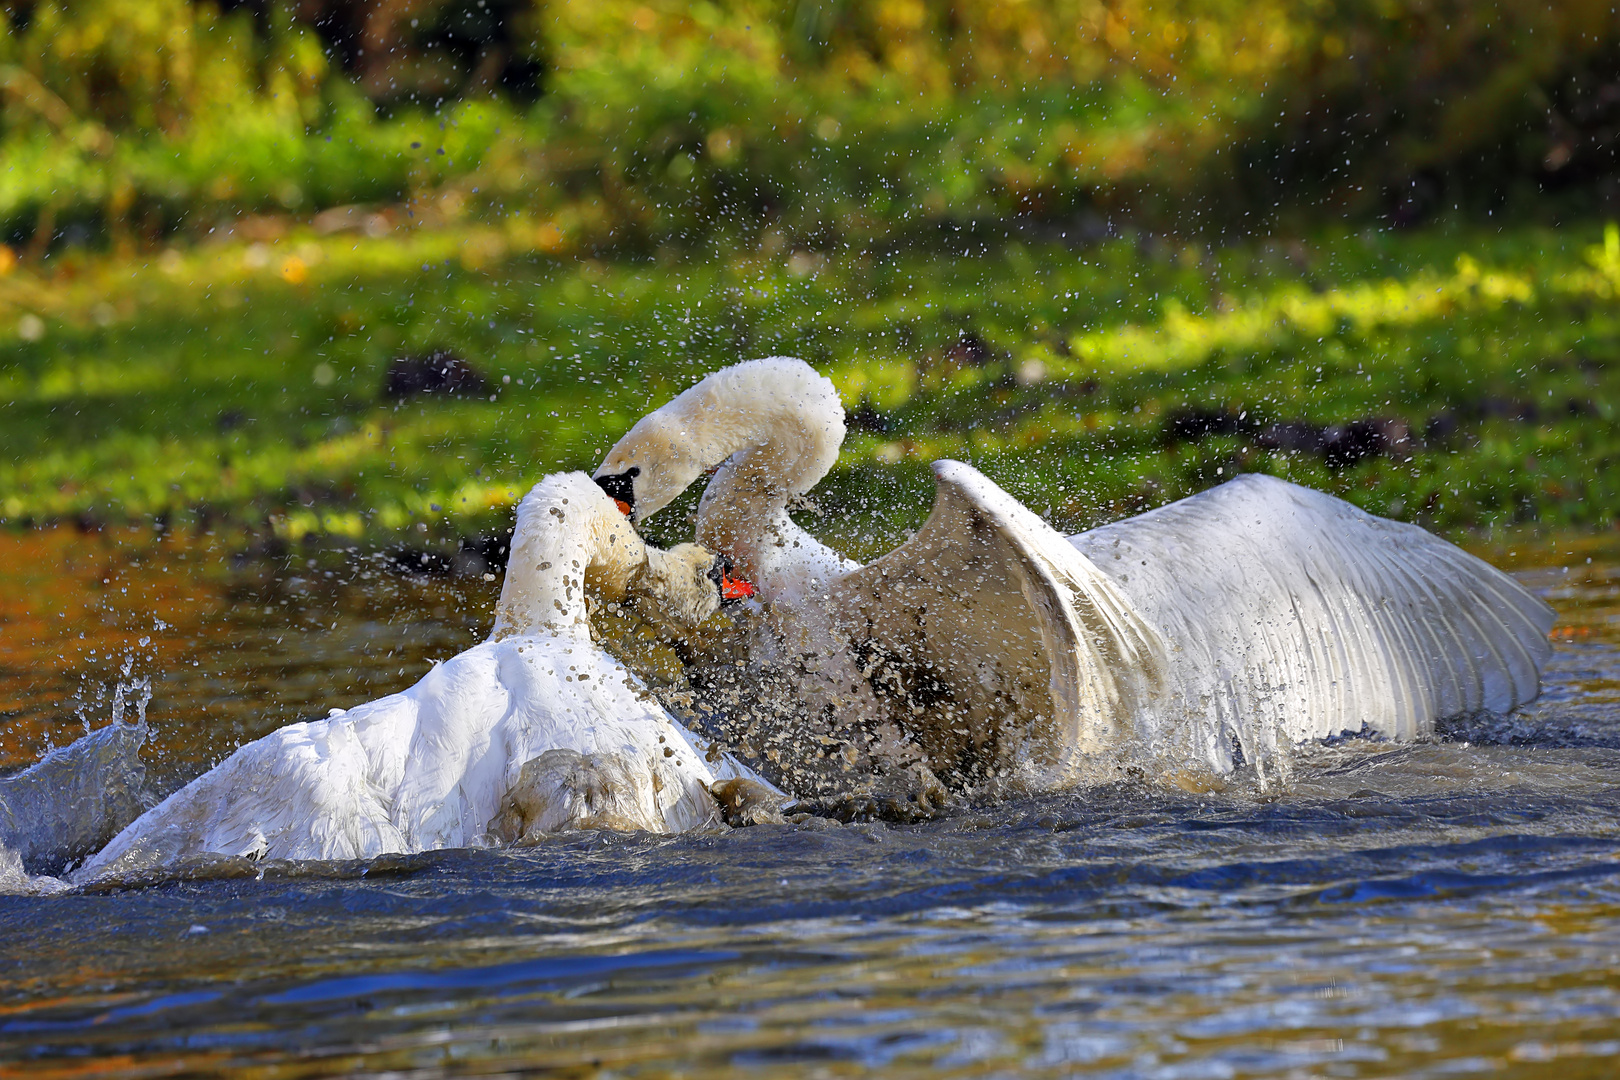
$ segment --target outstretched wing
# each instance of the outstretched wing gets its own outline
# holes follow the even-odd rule
[[[928,753],[934,771],[970,782],[1013,779],[1017,771],[1036,768],[1040,784],[1080,778],[1095,755],[1117,744],[1120,724],[1153,693],[1163,672],[1163,650],[1156,632],[1134,612],[1125,595],[1057,532],[976,470],[956,461],[935,462],[937,490],[931,515],[913,539],[873,564],[844,576],[832,587],[831,604],[875,688],[892,702],[894,716]]]
[[[1073,537],[1070,542],[1113,578],[1177,656],[1171,694],[1180,698],[1181,715],[1165,714],[1170,723],[1218,724],[1255,756],[1272,744],[1367,730],[1401,740],[1428,734],[1436,720],[1482,709],[1504,711],[1536,697],[1554,615],[1550,608],[1500,571],[1418,527],[1374,517],[1339,499],[1274,478],[1251,474],[1152,512]]]

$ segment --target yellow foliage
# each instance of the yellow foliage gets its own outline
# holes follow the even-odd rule
[[[41,228],[93,208],[126,246],[154,209],[186,202],[275,214],[432,196],[448,186],[469,216],[496,202],[523,206],[523,221],[551,220],[534,243],[543,251],[587,244],[605,228],[666,243],[753,213],[796,235],[871,234],[916,215],[981,220],[998,215],[1062,215],[1083,206],[1110,215],[1170,205],[1193,190],[1236,215],[1297,200],[1365,211],[1412,177],[1525,145],[1530,166],[1578,178],[1605,164],[1603,136],[1559,135],[1543,149],[1526,127],[1570,112],[1557,97],[1590,71],[1583,64],[1620,44],[1620,23],[1603,0],[1508,5],[1492,0],[529,0],[492,4],[545,75],[541,102],[451,102],[450,146],[415,154],[412,105],[383,120],[364,97],[377,88],[332,70],[304,3],[220,4],[207,0],[39,0],[18,32],[0,15],[0,137],[16,168],[0,179],[0,224]],[[357,0],[366,18],[429,23],[451,7],[443,0]]]
[[[535,245],[538,250],[550,254],[562,250],[565,244],[565,238],[563,232],[553,222],[545,222],[536,229],[535,236]]]

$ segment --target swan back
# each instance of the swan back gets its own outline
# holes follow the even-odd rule
[[[771,357],[740,363],[711,374],[641,420],[611,449],[594,476],[630,507],[637,522],[659,511],[707,471],[737,456],[749,458],[760,473],[771,478],[771,495],[785,502],[810,490],[834,465],[845,433],[844,412],[833,384],[803,361],[788,357]]]
[[[638,680],[614,660],[573,635],[543,633],[482,643],[436,666],[411,688],[324,719],[289,725],[245,746],[134,821],[77,872],[75,881],[152,868],[204,853],[254,858],[350,859],[478,844],[500,814],[504,798],[521,785],[523,797],[551,808],[536,828],[597,826],[675,832],[702,827],[717,813],[706,785],[741,775],[735,764],[710,765],[702,745],[647,696]],[[580,778],[523,776],[525,764],[558,749],[597,766]],[[593,793],[607,808],[587,806]]]

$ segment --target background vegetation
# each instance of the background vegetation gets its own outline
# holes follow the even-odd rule
[[[1162,502],[1241,470],[1272,470],[1440,529],[1611,523],[1620,509],[1613,414],[1620,237],[1603,226],[1620,201],[1620,16],[1588,0],[1530,6],[1465,0],[919,0],[669,3],[614,0],[275,0],[215,4],[178,0],[0,1],[0,514],[9,522],[228,519],[289,538],[410,531],[449,538],[498,529],[518,488],[552,467],[586,467],[635,417],[713,366],[774,351],[805,355],[835,377],[852,412],[853,437],[829,498],[909,521],[925,503],[927,458],[966,456],[1070,528]],[[391,358],[450,348],[484,375],[489,394],[395,399],[380,394]]]
[[[1620,17],[1598,0],[1529,5],[1468,0],[767,0],[685,3],[627,0],[271,0],[216,5],[185,0],[7,0],[0,4],[0,231],[38,257],[62,237],[122,245],[236,229],[242,217],[457,194],[461,206],[494,218],[521,211],[554,224],[560,244],[689,244],[701,235],[781,229],[790,241],[825,246],[935,229],[1037,222],[1102,231],[1119,222],[1225,234],[1349,215],[1411,224],[1445,207],[1524,209],[1530,196],[1559,189],[1578,204],[1613,200],[1615,136],[1620,119]]]

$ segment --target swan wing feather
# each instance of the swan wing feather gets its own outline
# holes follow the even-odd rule
[[[353,859],[406,849],[403,836],[392,821],[387,796],[376,787],[366,742],[407,740],[416,715],[415,701],[396,693],[327,720],[291,724],[245,746],[129,824],[74,875],[81,882],[108,874],[143,870],[200,854],[301,859]]]
[[[1117,742],[1118,726],[1150,692],[1163,670],[1163,648],[1156,632],[1134,612],[1127,597],[1051,527],[971,466],[952,461],[935,462],[936,496],[929,518],[910,541],[868,566],[845,575],[832,587],[830,608],[842,617],[858,652],[876,653],[906,669],[912,698],[946,695],[918,713],[910,729],[938,767],[990,749],[999,769],[1039,768],[1045,781],[1079,778],[1090,755]]]
[[[1209,699],[1225,695],[1245,723],[1228,722],[1229,733],[1251,754],[1264,752],[1267,738],[1297,741],[1365,730],[1400,740],[1430,734],[1436,720],[1483,709],[1505,711],[1534,698],[1549,651],[1553,610],[1501,571],[1416,526],[1378,518],[1330,495],[1267,476],[1249,475],[1163,508],[1071,538],[1071,543],[1120,585],[1179,655],[1174,682],[1186,723],[1210,723]]]

